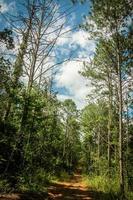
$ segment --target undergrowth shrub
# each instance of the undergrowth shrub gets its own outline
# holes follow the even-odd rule
[[[127,192],[127,199],[129,200],[133,200],[133,191],[131,192]]]
[[[71,173],[71,176],[68,172],[64,171],[61,171],[59,175],[54,177],[55,182],[56,180],[59,181],[69,181],[72,177],[73,176]]]
[[[33,175],[32,173],[26,174],[28,173],[23,174],[23,176],[19,178],[19,190],[24,191],[28,190],[32,191],[43,192],[47,190],[48,189],[46,189],[50,181],[51,177],[51,175],[47,173],[42,169],[37,170]]]
[[[1,179],[0,182],[0,192],[3,193],[10,192],[11,190],[10,184],[9,184],[7,180],[5,180]]]

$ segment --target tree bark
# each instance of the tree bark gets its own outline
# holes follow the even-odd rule
[[[108,73],[108,82],[109,94],[109,98],[108,96],[109,100],[109,104],[108,117],[108,166],[109,174],[110,176],[111,168],[111,132],[112,118],[112,90],[111,79],[110,75],[111,77],[109,70]]]
[[[97,170],[99,176],[100,168],[100,162],[99,164],[100,158],[100,128],[98,131],[98,138],[97,138],[98,140],[97,153],[98,158],[97,156],[98,162],[98,172]]]
[[[121,200],[124,200],[124,188],[125,190],[124,185],[124,162],[123,158],[124,160],[123,149],[123,123],[122,119],[123,109],[123,105],[122,88],[122,73],[121,66],[120,55],[119,46],[117,49],[117,58],[118,74],[118,86],[119,102],[119,174],[120,188]]]

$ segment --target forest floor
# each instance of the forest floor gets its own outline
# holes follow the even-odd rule
[[[95,192],[88,190],[87,186],[85,184],[82,180],[82,176],[78,174],[75,174],[70,180],[66,181],[55,181],[52,183],[51,184],[48,189],[48,197],[46,193],[39,194],[31,192],[18,193],[10,194],[0,195],[0,200],[94,200]]]
[[[48,192],[49,196],[49,200],[94,200],[93,195],[94,197],[94,193],[88,190],[87,186],[85,184],[82,180],[82,176],[81,175],[75,174],[72,178],[72,179],[66,182],[55,182],[49,187]]]

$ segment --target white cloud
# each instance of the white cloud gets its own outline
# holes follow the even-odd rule
[[[55,79],[57,88],[59,88],[59,91],[58,98],[62,101],[63,101],[68,98],[70,98],[74,100],[77,105],[78,108],[81,109],[87,104],[86,99],[87,94],[88,94],[92,87],[91,86],[90,82],[79,74],[79,71],[82,71],[83,67],[83,63],[81,62],[71,61],[63,64],[58,74],[57,74]],[[66,55],[65,56],[70,54],[70,51],[74,52],[74,60],[87,61],[89,62],[89,58],[93,56],[92,52],[94,52],[95,48],[95,42],[92,40],[88,40],[88,36],[89,36],[88,32],[87,32],[83,30],[77,30],[79,31],[69,33],[65,36],[68,36],[66,37],[59,38],[57,45],[62,55]],[[62,94],[60,91],[60,88],[64,88],[63,87],[65,88],[69,95]],[[69,30],[72,28],[68,26],[65,31]],[[88,85],[90,86],[88,88],[87,84]]]
[[[65,63],[63,64],[62,68],[61,68],[59,73],[57,74],[56,79],[57,87],[60,88],[64,87],[68,92],[69,95],[59,94],[58,93],[58,98],[63,101],[64,100],[68,98],[70,98],[74,100],[78,107],[80,109],[84,107],[86,103],[86,95],[88,94],[89,90],[87,83],[89,84],[89,82],[83,77],[79,74],[79,71],[82,70],[83,65],[81,63],[77,62],[69,61],[71,62]]]
[[[82,30],[80,30],[76,32],[72,35],[72,42],[76,44],[80,45],[80,47],[84,48],[88,45],[87,41],[88,35],[88,33]]]
[[[0,3],[1,8],[0,9],[1,13],[4,13],[8,11],[8,5],[1,0]]]
[[[67,27],[66,26],[64,30],[63,28],[63,33],[65,33],[66,31],[66,34],[63,34],[63,36],[59,38],[57,44],[58,46],[62,46],[66,44],[68,44],[70,46],[71,44],[78,45],[76,44],[80,45],[81,48],[84,48],[88,46],[88,43],[92,42],[92,40],[88,40],[88,36],[89,36],[88,32],[85,31],[80,29],[80,30],[73,32],[69,31],[72,29],[70,28],[72,27],[68,26]],[[68,34],[67,32],[68,31]],[[94,44],[94,41],[93,42]]]
[[[1,6],[0,11],[1,13],[5,13],[9,11],[12,12],[14,10],[15,6],[15,1],[12,1],[12,2],[8,4],[6,3],[2,0],[0,0],[0,4]]]
[[[96,44],[94,40],[88,39],[90,37],[89,33],[83,30],[79,30],[72,32],[70,26],[65,27],[64,33],[65,32],[69,31],[61,37],[59,37],[56,45],[55,52],[57,51],[57,55],[58,57],[59,52],[62,57],[66,56],[67,58],[70,55],[72,55],[73,58],[79,58],[83,60],[88,60],[88,58],[92,57],[95,49]]]

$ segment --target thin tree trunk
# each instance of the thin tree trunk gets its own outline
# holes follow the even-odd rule
[[[98,130],[98,143],[97,150],[97,154],[98,158],[97,156],[98,162],[98,174],[99,176],[100,166],[100,162],[99,164],[100,160],[100,130]]]
[[[128,162],[129,156],[129,115],[128,100],[128,93],[127,91],[126,100],[126,115],[127,113],[126,120],[126,139],[127,137],[126,144],[126,175],[128,179],[129,177]],[[127,183],[128,185],[128,189],[129,187],[129,183]]]
[[[109,72],[108,73],[108,80],[109,94],[109,103],[108,118],[108,165],[109,175],[111,171],[111,132],[112,118],[112,93],[111,78]]]
[[[124,200],[124,162],[123,157],[124,159],[123,150],[123,123],[122,118],[123,106],[122,89],[122,74],[120,62],[119,47],[117,50],[117,56],[118,72],[118,86],[119,102],[119,170],[120,186],[121,200]]]

